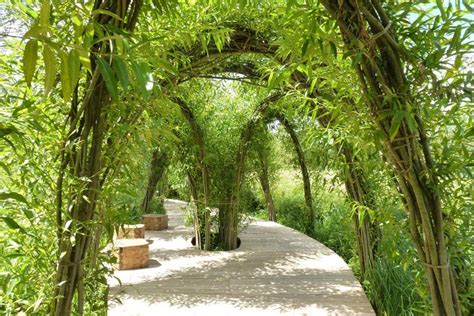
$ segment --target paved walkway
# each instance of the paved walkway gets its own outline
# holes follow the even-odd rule
[[[182,208],[187,204],[169,199],[165,204],[170,220],[170,229],[158,232],[146,231],[146,238],[150,241],[150,254],[151,264],[149,268],[116,272],[115,276],[121,280],[122,286],[114,279],[110,279],[109,315],[221,315],[225,316],[242,315],[375,315],[360,285],[345,262],[331,250],[320,243],[292,229],[275,223],[257,220],[253,222],[239,235],[242,241],[241,248],[227,252],[206,252],[195,249],[191,246],[192,228],[184,227],[182,217]]]

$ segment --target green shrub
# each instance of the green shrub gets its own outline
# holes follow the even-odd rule
[[[263,220],[268,220],[268,211],[265,207],[265,209],[261,209],[257,211],[250,215],[253,217]]]
[[[305,208],[305,204],[304,197],[299,194],[290,194],[284,196],[278,197],[275,202],[275,206],[277,211],[277,221],[281,224],[292,228],[302,232],[304,229],[304,224],[301,218],[304,218]]]
[[[384,258],[380,258],[375,261],[373,269],[369,270],[366,275],[366,279],[363,284],[368,297],[380,315],[425,315],[430,314],[430,305],[428,300],[423,298],[419,293],[427,290],[420,289],[416,281],[422,270],[422,266],[408,268]]]
[[[316,222],[314,233],[313,237],[333,250],[339,255],[348,263],[352,263],[351,267],[357,267],[353,264],[358,260],[351,260],[356,254],[356,240],[350,214],[351,210],[350,205],[344,198],[334,194],[318,192],[318,199],[315,205],[315,211],[320,216],[320,221]]]
[[[189,203],[183,210],[183,217],[184,225],[188,227],[191,226],[193,226],[194,218],[194,208],[195,206],[193,204]]]
[[[150,206],[150,213],[157,214],[166,214],[166,211],[164,207],[164,198],[155,196],[151,201]]]
[[[344,219],[337,216],[332,216],[327,218],[320,223],[316,224],[315,232],[313,237],[333,250],[339,255],[348,263],[350,262],[355,253],[355,237],[349,223]],[[337,220],[341,218],[341,222]]]
[[[254,214],[260,210],[265,208],[265,205],[260,200],[255,192],[252,188],[248,186],[244,186],[241,191],[240,194],[240,208],[241,212],[246,213]]]

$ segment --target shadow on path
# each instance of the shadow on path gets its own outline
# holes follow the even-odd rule
[[[114,279],[110,279],[109,315],[216,315],[375,315],[360,285],[347,265],[338,255],[320,243],[292,229],[275,223],[257,220],[253,222],[239,235],[242,240],[242,246],[237,250],[225,252],[211,252],[199,251],[191,245],[192,230],[183,226],[181,215],[184,202],[168,200],[165,205],[170,216],[170,228],[162,232],[146,232],[146,238],[154,241],[150,246],[150,266],[144,269],[116,271],[115,276],[121,280],[122,286]]]

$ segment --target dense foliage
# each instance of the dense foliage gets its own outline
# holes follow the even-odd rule
[[[137,222],[143,212],[163,212],[162,201],[165,196],[191,201],[190,215],[201,247],[208,250],[212,232],[217,239],[217,249],[234,249],[243,213],[274,220],[303,232],[331,247],[351,265],[379,314],[404,315],[433,313],[437,315],[468,315],[474,313],[472,196],[474,20],[470,1],[331,1],[139,0],[107,1],[11,0],[0,5],[0,218],[0,314],[102,314],[107,305],[107,282],[113,257],[105,250],[119,224]]]

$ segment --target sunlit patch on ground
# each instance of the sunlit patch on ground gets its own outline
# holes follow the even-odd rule
[[[332,251],[320,243],[294,230],[272,222],[254,221],[240,234],[242,245],[238,250],[227,252],[211,252],[199,251],[191,245],[192,230],[183,226],[180,206],[184,205],[176,201],[167,201],[167,205],[170,218],[170,229],[158,232],[147,232],[146,238],[150,240],[150,252],[151,266],[145,269],[116,271],[115,276],[121,280],[122,285],[115,279],[108,280],[111,287],[109,302],[109,315],[116,315],[273,315],[375,315],[360,285],[345,262]]]

